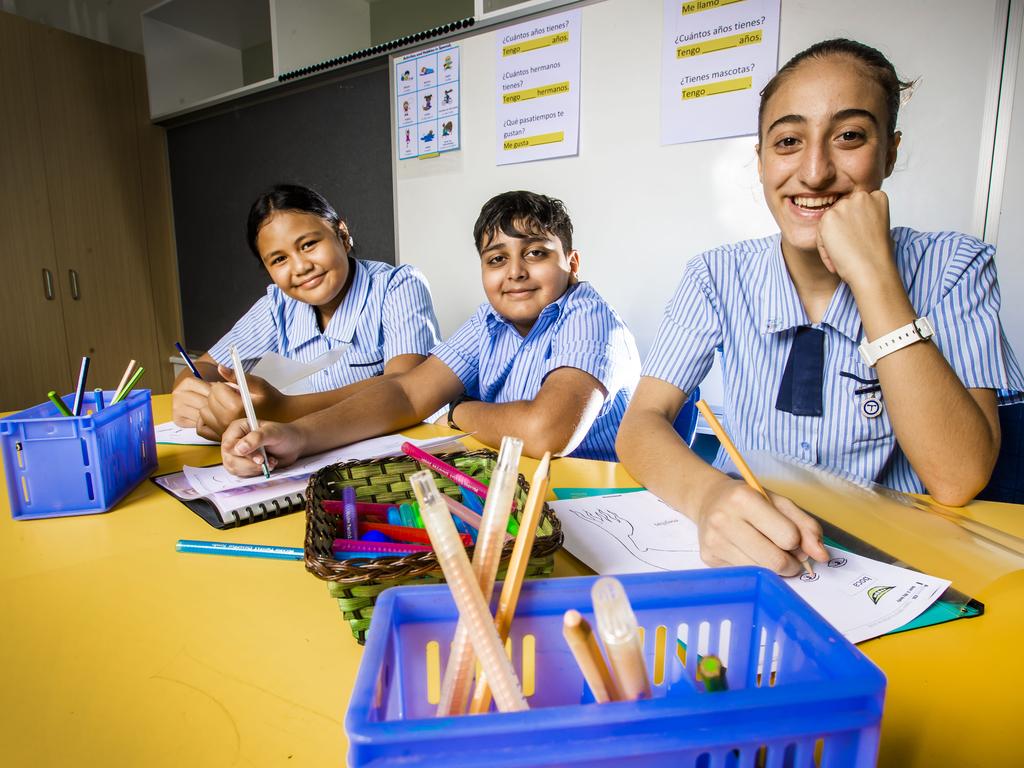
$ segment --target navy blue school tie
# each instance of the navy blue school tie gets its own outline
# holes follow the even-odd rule
[[[822,399],[825,332],[809,326],[799,326],[796,332],[777,396],[776,409],[800,416],[822,416]]]

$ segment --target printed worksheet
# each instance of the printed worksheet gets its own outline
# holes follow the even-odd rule
[[[353,460],[368,460],[402,455],[401,448],[402,443],[408,441],[426,451],[435,452],[462,447],[457,442],[461,435],[418,440],[411,439],[400,434],[393,434],[367,440],[318,454],[305,457],[288,467],[276,470],[272,474],[272,479],[293,478],[310,474],[330,464]],[[182,468],[190,486],[203,495],[221,493],[240,488],[265,483],[265,478],[261,475],[249,478],[242,478],[231,474],[221,465],[210,467],[194,467],[186,465]]]
[[[690,520],[647,491],[551,502],[552,506],[562,523],[566,550],[600,574],[614,574],[691,569],[707,567],[700,558],[697,528]],[[828,563],[814,563],[814,573],[786,579],[787,583],[851,642],[861,642],[899,628],[923,613],[950,585],[949,581],[832,548]]]

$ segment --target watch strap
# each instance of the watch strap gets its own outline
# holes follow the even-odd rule
[[[929,339],[934,335],[934,329],[927,317],[923,316],[910,323],[870,342],[865,338],[858,348],[861,357],[865,364],[872,368],[883,357],[917,342]]]
[[[454,412],[456,407],[463,402],[474,399],[463,393],[449,404],[447,415],[447,424],[449,428],[458,431],[463,431],[457,424],[454,419]]]

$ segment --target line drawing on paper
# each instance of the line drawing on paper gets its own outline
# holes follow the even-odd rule
[[[695,548],[663,548],[658,541],[642,541],[634,526],[630,521],[607,509],[598,508],[594,510],[585,510],[575,509],[571,510],[577,517],[593,525],[613,538],[628,552],[639,561],[653,568],[666,571],[679,570],[680,564],[677,555],[681,553],[693,553],[699,551]]]

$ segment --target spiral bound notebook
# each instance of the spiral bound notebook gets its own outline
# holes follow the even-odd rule
[[[211,526],[222,529],[244,525],[277,516],[303,510],[305,506],[304,493],[309,476],[290,477],[232,490],[205,494],[193,488],[182,471],[152,478],[153,482],[179,500]]]
[[[281,469],[268,480],[261,478],[239,478],[229,475],[222,465],[207,467],[186,467],[181,471],[151,478],[154,483],[178,499],[214,528],[223,529],[251,523],[304,509],[305,504],[304,492],[310,475],[322,467],[338,462],[365,459],[375,459],[401,455],[400,445],[407,440],[430,453],[462,447],[457,441],[463,434],[425,439],[413,439],[397,434],[375,438],[304,458],[290,467]]]

